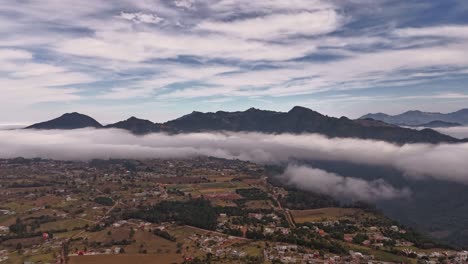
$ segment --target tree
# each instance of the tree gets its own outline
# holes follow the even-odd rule
[[[23,246],[22,247],[22,243],[17,243],[16,247],[16,251],[17,250],[19,254],[21,254]]]

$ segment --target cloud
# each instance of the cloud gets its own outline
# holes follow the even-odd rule
[[[408,198],[411,193],[408,188],[398,189],[395,188],[382,179],[371,181],[367,181],[360,179],[343,176],[317,169],[305,166],[290,165],[280,177],[284,179],[289,183],[301,189],[330,195],[341,199],[352,200],[367,201],[388,200],[400,198]]]
[[[204,133],[171,135],[161,134],[152,134],[145,136],[135,136],[125,131],[109,129],[98,130],[88,129],[67,131],[40,131],[30,130],[0,131],[0,158],[9,158],[21,156],[30,158],[37,157],[60,159],[125,158],[172,158],[191,157],[199,155],[233,159],[248,160],[261,163],[285,164],[291,161],[310,160],[325,160],[346,161],[358,164],[362,164],[393,167],[404,172],[407,178],[415,180],[430,178],[468,184],[468,164],[465,159],[468,155],[468,144],[442,144],[438,145],[422,144],[408,144],[401,146],[379,141],[352,139],[330,139],[320,135],[313,134],[295,135],[285,134],[277,135],[253,133]]]
[[[41,1],[19,1],[13,6],[6,1],[0,2],[0,65],[2,92],[0,108],[20,110],[29,108],[29,113],[37,111],[36,103],[79,101],[84,105],[91,101],[125,107],[123,101],[145,101],[146,97],[198,102],[197,109],[207,109],[211,106],[207,100],[195,100],[200,97],[236,97],[269,99],[279,110],[301,95],[316,95],[318,100],[322,99],[318,93],[333,93],[343,90],[369,89],[378,94],[393,87],[408,98],[422,94],[418,86],[424,84],[430,92],[456,95],[458,87],[453,87],[451,82],[467,79],[468,60],[465,55],[468,42],[466,21],[456,20],[466,8],[457,6],[458,16],[451,15],[452,3],[442,6],[431,4],[414,4],[407,1],[375,1],[267,0],[258,1],[244,0],[181,0],[163,1],[99,0],[76,3],[68,0],[46,0]],[[179,68],[183,70],[193,63],[199,68],[222,67],[236,68],[228,74],[215,72],[201,77],[179,73]],[[453,99],[439,98],[440,106],[450,107]],[[348,114],[359,106],[349,106],[339,114]],[[428,23],[425,14],[435,12],[434,19]],[[390,109],[391,101],[379,103]],[[18,117],[23,120],[28,119],[27,113]],[[410,106],[401,102],[401,108]],[[108,102],[116,98],[119,102]]]
[[[43,62],[35,62],[33,54],[27,50],[19,49],[0,49],[0,72],[2,72],[0,79],[0,85],[2,88],[2,101],[0,108],[10,109],[18,104],[29,104],[45,102],[67,101],[76,100],[80,98],[77,94],[78,90],[70,87],[63,88],[69,86],[79,83],[91,82],[95,79],[87,74],[71,70],[65,67]]]
[[[57,43],[55,48],[59,52],[66,54],[85,57],[136,62],[142,62],[153,59],[173,59],[183,56],[190,56],[213,59],[229,59],[247,61],[268,60],[273,61],[288,60],[303,57],[316,49],[313,45],[308,46],[298,45],[284,45],[273,43],[268,43],[261,41],[245,40],[236,38],[231,36],[223,36],[210,34],[204,35],[189,33],[178,34],[170,33],[155,29],[150,32],[138,31],[140,32],[129,31],[109,32],[105,31],[96,33],[95,37],[83,37],[70,39]]]
[[[5,62],[3,61],[20,60],[25,60],[32,59],[32,54],[29,52],[23,50],[15,49],[0,49],[0,61]]]
[[[440,128],[435,128],[434,130],[444,134],[449,135],[456,138],[463,139],[468,138],[468,127],[466,126],[461,126],[459,127]]]
[[[131,13],[121,12],[120,17],[126,20],[133,21],[131,22],[138,23],[157,24],[158,24],[164,20],[164,19],[160,17],[155,14],[148,14],[139,12],[135,13]]]
[[[174,5],[178,7],[183,8],[189,9],[193,7],[194,3],[194,0],[174,0]]]
[[[440,37],[462,39],[468,39],[468,26],[464,25],[444,25],[442,26],[427,27],[413,28],[405,28],[394,30],[394,34],[401,37]]]
[[[334,31],[341,26],[342,20],[338,14],[333,10],[321,10],[314,12],[307,12],[267,15],[269,16],[251,18],[227,22],[211,21],[204,21],[197,25],[198,29],[210,31],[243,38],[252,39],[266,39],[279,38],[297,35],[319,35],[329,33]]]
[[[336,8],[330,1],[314,0],[291,0],[286,2],[281,0],[267,0],[261,1],[239,0],[220,0],[222,1],[217,1],[210,6],[211,9],[217,12],[226,12],[230,13],[237,12],[241,13],[256,12],[267,12],[290,11],[308,10],[309,11]]]

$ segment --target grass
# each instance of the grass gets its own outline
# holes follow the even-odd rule
[[[70,257],[70,264],[136,264],[134,263],[143,264],[155,264],[153,263],[163,264],[182,263],[182,257],[178,255],[175,259],[174,256],[168,255],[134,255],[121,254],[119,255],[106,255],[84,256]]]
[[[146,249],[148,254],[165,255],[178,255],[173,258],[181,257],[180,255],[175,253],[177,249],[176,242],[173,242],[160,237],[153,234],[148,231],[139,230],[135,234],[133,238],[137,241],[130,245],[125,247],[126,253],[135,254],[139,253],[140,247],[142,244],[144,249]]]
[[[341,219],[345,218],[354,217],[357,215],[362,215],[367,214],[360,209],[350,208],[320,208],[322,209],[298,210],[290,210],[296,223],[300,223],[322,221],[328,221]]]
[[[70,231],[75,228],[81,228],[85,226],[85,225],[89,223],[85,221],[80,219],[68,219],[64,220],[42,224],[39,229],[39,230],[44,231],[66,229]]]
[[[26,257],[26,260],[35,263],[51,263],[55,262],[55,259],[52,253],[47,253],[49,254],[41,254],[33,255],[29,257]]]
[[[251,201],[247,201],[245,204],[246,208],[251,209],[269,209],[273,207],[271,201],[269,200],[253,200]]]
[[[377,250],[362,246],[358,245],[341,242],[342,243],[349,247],[354,251],[363,253],[367,255],[374,255],[375,259],[379,261],[387,262],[408,263],[412,263],[416,264],[418,260],[397,255],[387,252],[381,250]]]

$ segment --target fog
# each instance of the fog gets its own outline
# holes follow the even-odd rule
[[[346,161],[358,164],[379,165],[389,166],[400,170],[410,179],[420,179],[431,178],[468,184],[468,144],[408,144],[401,146],[379,141],[352,139],[332,139],[316,134],[293,135],[289,134],[274,135],[255,133],[201,133],[170,135],[160,133],[143,136],[136,136],[123,130],[111,129],[82,129],[78,130],[54,130],[48,131],[26,130],[12,130],[0,131],[0,158],[24,157],[29,158],[37,157],[67,160],[87,160],[97,158],[129,158],[133,159],[150,158],[184,158],[198,156],[211,156],[231,159],[233,158],[267,164],[288,164],[298,160],[327,160]],[[341,179],[347,175],[320,174],[316,171],[312,171],[309,184],[311,186],[320,179],[327,177],[340,184],[342,190],[329,188],[328,192],[343,193],[345,188],[364,184],[351,180]],[[304,175],[308,170],[290,169],[287,174],[293,179],[307,180]],[[384,194],[388,186],[380,182],[368,182],[368,186]],[[293,178],[295,172],[299,174]]]
[[[381,179],[372,181],[367,181],[360,179],[342,176],[306,166],[289,165],[282,176],[288,183],[300,189],[312,191],[320,193],[325,193],[337,198],[366,201],[386,200],[400,198],[409,198],[411,191],[407,188],[397,189]]]
[[[468,126],[461,126],[457,127],[441,128],[435,128],[434,130],[447,135],[460,139],[468,138]]]

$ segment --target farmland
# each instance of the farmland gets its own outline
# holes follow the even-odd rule
[[[408,230],[370,208],[347,206],[343,207],[332,198],[322,194],[305,193],[284,185],[272,184],[263,166],[248,162],[210,158],[174,160],[96,160],[85,162],[42,160],[0,160],[0,199],[5,202],[0,205],[0,258],[12,263],[34,262],[38,263],[141,263],[205,263],[272,263],[296,260],[296,263],[333,260],[341,262],[366,261],[417,262],[418,256],[431,256],[436,251],[456,257],[462,253],[445,249],[413,231]]]

